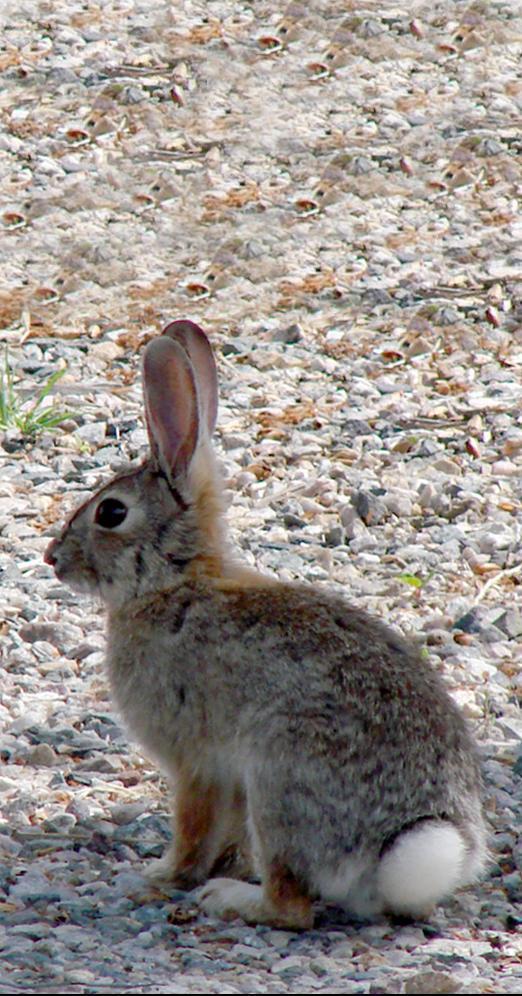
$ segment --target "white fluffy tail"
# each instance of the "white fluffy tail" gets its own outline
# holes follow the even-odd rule
[[[482,873],[487,860],[486,833],[479,814],[476,825],[468,827],[469,841],[452,822],[434,819],[424,820],[399,834],[379,860],[364,853],[346,858],[336,866],[322,868],[315,876],[313,883],[314,890],[324,901],[337,903],[359,916],[370,917],[383,913],[388,913],[417,918],[425,918],[434,907],[447,898],[458,888],[476,881]]]
[[[456,827],[449,823],[426,821],[401,834],[381,859],[377,872],[377,892],[382,901],[384,909],[395,914],[422,917],[457,888],[476,877],[475,869],[469,866],[478,862],[470,862],[467,846],[461,834]]]

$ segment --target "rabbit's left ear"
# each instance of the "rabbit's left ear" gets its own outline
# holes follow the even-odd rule
[[[199,433],[199,411],[196,381],[193,368],[186,351],[177,342],[166,336],[159,336],[146,346],[143,356],[143,384],[146,418],[152,459],[171,481],[186,475],[197,445]]]
[[[218,388],[216,364],[211,345],[204,331],[195,323],[190,320],[181,319],[173,321],[163,329],[162,335],[167,336],[180,343],[187,353],[192,364],[196,379],[197,389],[201,411],[201,428],[206,428],[211,438],[216,424],[218,405]]]

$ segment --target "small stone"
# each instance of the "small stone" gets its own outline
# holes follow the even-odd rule
[[[296,935],[291,932],[275,929],[273,930],[269,930],[265,936],[268,944],[279,949],[287,947]]]
[[[495,625],[511,639],[516,639],[522,636],[522,611],[512,608],[504,612],[495,619]]]
[[[395,378],[384,375],[375,380],[375,385],[382,394],[386,394],[403,393],[408,389],[406,384],[395,379]]]
[[[95,422],[87,423],[77,428],[75,434],[76,436],[92,445],[98,446],[102,444],[106,437],[106,433],[107,423],[103,421]]]
[[[361,529],[360,530],[349,543],[351,551],[356,554],[375,549],[378,545],[378,540],[361,522]]]
[[[264,348],[260,348],[253,351],[251,355],[251,363],[260,371],[271,371],[280,369],[287,365],[287,361],[281,351],[274,351]]]
[[[291,512],[285,512],[283,515],[283,521],[285,526],[290,529],[295,528],[303,528],[306,524],[305,520],[301,517]]]
[[[96,982],[96,974],[86,969],[70,969],[63,974],[64,982],[71,985],[90,985]]]
[[[228,451],[236,449],[247,449],[252,441],[248,436],[236,433],[225,433],[222,437],[222,446],[225,451]]]
[[[123,348],[111,339],[105,339],[98,342],[90,343],[88,354],[88,358],[95,357],[99,357],[111,362],[121,357],[124,351]]]
[[[362,436],[372,435],[372,429],[367,421],[360,419],[348,419],[343,422],[342,428],[343,432],[343,438],[354,438]]]
[[[136,86],[128,85],[123,88],[123,89],[119,98],[123,104],[135,104],[140,103],[146,99],[146,94]]]
[[[33,644],[44,642],[50,644],[62,653],[66,653],[71,644],[77,643],[83,637],[83,633],[80,628],[67,623],[60,623],[40,621],[36,621],[26,624],[20,627],[19,634],[22,639],[27,642]]]
[[[247,343],[239,339],[227,342],[222,345],[221,350],[223,356],[233,356],[245,354],[249,351],[250,347]]]
[[[112,820],[117,824],[121,826],[130,823],[147,811],[149,807],[146,801],[140,801],[133,803],[122,803],[112,806],[110,811]]]
[[[52,929],[49,924],[45,923],[38,923],[24,924],[15,924],[11,929],[14,935],[20,935],[28,937],[34,941],[39,941],[46,938],[50,935]]]
[[[76,646],[71,648],[69,652],[70,658],[80,663],[93,654],[99,652],[99,646],[94,645],[86,640]]]
[[[11,454],[15,453],[24,448],[25,441],[21,432],[17,429],[6,429],[0,436],[1,443],[2,447],[6,453]]]
[[[518,454],[522,449],[522,431],[518,430],[514,430],[509,433],[502,444],[502,450],[504,455],[510,457]]]
[[[488,136],[480,140],[477,144],[476,149],[477,155],[484,157],[489,157],[498,155],[505,151],[505,146],[496,139]]]
[[[256,475],[246,470],[241,472],[230,482],[234,487],[241,491],[246,490],[258,482]]]
[[[336,966],[334,959],[326,957],[317,957],[310,961],[309,969],[319,978],[324,977],[335,972]]]
[[[455,977],[443,972],[429,971],[416,973],[413,977],[406,980],[404,987],[404,993],[414,996],[423,996],[423,994],[453,994],[459,993],[462,989],[462,985]]]
[[[57,756],[51,745],[44,743],[40,743],[30,749],[27,753],[26,757],[27,763],[39,767],[49,767],[55,765],[57,762]]]
[[[324,541],[327,546],[332,547],[342,546],[346,541],[346,533],[344,529],[341,525],[333,527],[326,532],[324,536]]]
[[[442,457],[435,461],[434,461],[432,466],[440,473],[451,476],[460,475],[462,474],[462,467],[455,461],[447,457]]]
[[[99,772],[110,774],[116,774],[122,770],[123,765],[123,761],[116,756],[110,757],[99,755],[99,756],[87,759],[79,765],[80,769],[88,771]]]
[[[303,972],[304,964],[304,959],[299,956],[292,956],[292,955],[283,958],[272,965],[270,971],[274,974],[278,975],[293,976],[299,975]]]
[[[418,501],[423,509],[436,510],[440,500],[440,490],[436,485],[431,482],[425,482],[418,487]]]
[[[77,821],[73,814],[64,812],[44,820],[42,825],[45,831],[53,833],[67,833],[75,826]]]
[[[520,472],[520,465],[514,461],[504,459],[493,463],[491,467],[491,471],[493,475],[504,476],[509,476],[518,475]]]
[[[352,495],[351,501],[357,513],[366,526],[374,525],[383,521],[387,513],[386,505],[380,499],[370,492],[359,490]]]
[[[302,333],[299,325],[295,323],[287,327],[276,330],[271,337],[274,342],[281,342],[288,345],[298,343],[302,338]]]
[[[451,640],[450,634],[446,630],[438,628],[433,628],[428,631],[426,635],[426,644],[429,646],[443,646]]]
[[[388,493],[382,497],[381,501],[386,510],[393,515],[400,519],[407,519],[412,515],[413,509],[413,503],[410,496],[406,494]]]
[[[487,623],[484,617],[484,609],[480,606],[476,606],[458,618],[453,624],[452,628],[468,634],[483,634],[486,627]]]
[[[486,554],[492,557],[496,560],[495,555],[500,551],[509,549],[514,541],[514,534],[512,530],[506,527],[501,523],[493,524],[485,531],[480,533],[477,537],[479,549],[482,554]]]

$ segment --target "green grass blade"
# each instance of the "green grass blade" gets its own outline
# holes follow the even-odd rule
[[[56,383],[66,372],[65,368],[61,368],[52,374],[40,390],[34,402],[28,404],[17,397],[13,382],[13,377],[6,347],[4,357],[4,370],[0,372],[0,428],[16,427],[23,435],[33,436],[46,429],[56,427],[68,418],[74,416],[74,412],[58,408],[53,403],[42,408],[42,404],[48,396]]]
[[[65,374],[65,368],[61,368],[53,373],[39,393],[36,399],[32,405],[28,410],[28,412],[33,413],[37,410],[43,401],[48,395],[57,381]]]

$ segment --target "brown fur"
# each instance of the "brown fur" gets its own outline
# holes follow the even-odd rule
[[[313,924],[313,915],[312,902],[303,884],[298,881],[290,869],[278,861],[274,861],[268,869],[266,888],[266,900],[274,910],[273,919],[282,925],[288,925],[300,929],[309,929]]]

